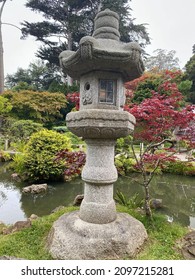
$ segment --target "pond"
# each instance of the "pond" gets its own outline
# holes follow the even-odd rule
[[[34,194],[22,194],[22,188],[28,184],[20,183],[11,180],[11,173],[7,169],[5,164],[0,164],[0,221],[6,224],[12,224],[19,220],[24,220],[32,214],[35,214],[39,216],[50,214],[52,210],[61,205],[66,206],[71,205],[76,195],[83,193],[84,185],[80,178],[68,183],[57,182],[49,184],[48,192],[36,195]],[[177,175],[163,174],[154,177],[151,183],[150,190],[151,197],[162,199],[164,208],[160,211],[165,214],[170,221],[176,221],[185,226],[189,226],[195,229],[195,182],[194,177],[181,176]],[[144,197],[144,191],[141,186],[137,183],[138,176],[137,174],[133,174],[131,179],[129,178],[120,177],[114,186],[115,194],[117,189],[123,192],[128,198],[132,197],[135,193],[139,193],[140,197]]]

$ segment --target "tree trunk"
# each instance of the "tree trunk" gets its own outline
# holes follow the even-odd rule
[[[4,0],[0,2],[3,2],[0,9],[0,94],[2,94],[4,90],[4,59],[3,54],[4,56],[3,46],[2,29],[2,15],[5,4],[7,0]]]
[[[73,45],[72,32],[69,32],[68,35],[68,50],[72,50],[73,49]],[[70,86],[74,85],[73,84],[73,79],[69,76],[67,76],[67,84]]]
[[[2,94],[4,90],[4,68],[3,53],[3,47],[2,32],[2,24],[0,20],[0,94]]]
[[[147,216],[151,219],[152,219],[152,213],[150,205],[150,199],[149,188],[149,184],[146,178],[144,178],[144,182],[145,196],[145,211]]]

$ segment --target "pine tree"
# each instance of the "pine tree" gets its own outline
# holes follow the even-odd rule
[[[131,9],[128,4],[129,1],[125,0],[79,0],[27,0],[26,7],[31,9],[31,10],[42,14],[44,20],[40,22],[32,23],[25,21],[22,23],[23,29],[22,27],[23,38],[26,38],[29,34],[33,36],[44,44],[42,46],[38,51],[36,55],[40,58],[49,61],[49,63],[59,65],[58,57],[60,52],[66,49],[75,50],[78,46],[80,39],[84,36],[92,34],[94,17],[100,9],[110,8],[118,13],[120,17],[120,24],[121,40],[126,42],[133,41],[138,41],[142,47],[150,42],[149,37],[145,27],[143,24],[135,25],[131,15]]]

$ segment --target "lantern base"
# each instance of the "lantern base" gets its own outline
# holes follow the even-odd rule
[[[107,259],[122,259],[126,257],[132,258],[136,255],[147,238],[147,233],[142,223],[125,213],[118,213],[115,221],[105,224],[99,224],[87,223],[79,218],[79,211],[75,211],[61,216],[53,225],[48,237],[48,249],[54,259],[75,260],[90,260]]]

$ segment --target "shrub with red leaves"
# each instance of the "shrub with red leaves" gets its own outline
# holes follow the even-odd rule
[[[74,92],[72,93],[68,93],[67,96],[67,100],[75,105],[75,108],[78,112],[80,104],[80,99],[79,92]]]
[[[72,178],[80,175],[86,159],[86,155],[83,151],[79,151],[75,152],[76,151],[71,152],[66,149],[61,151],[57,154],[56,160],[55,158],[56,161],[64,159],[65,161],[64,179],[67,180],[71,180]]]

